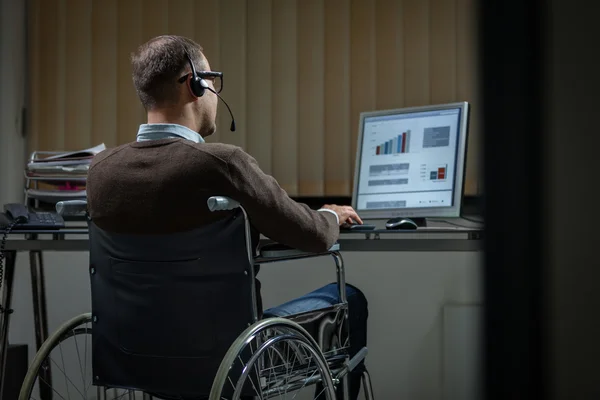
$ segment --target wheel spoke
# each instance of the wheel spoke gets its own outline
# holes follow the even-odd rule
[[[260,322],[243,333],[230,348],[219,368],[211,393],[211,399],[219,399],[225,386],[236,387],[232,398],[237,400],[242,394],[242,388],[251,388],[257,397],[264,400],[273,398],[284,399],[296,399],[300,391],[310,390],[313,386],[316,396],[322,396],[324,392],[326,400],[335,400],[335,392],[331,372],[324,356],[314,340],[302,328],[298,329],[294,323],[281,323],[281,326],[271,326],[261,327]],[[244,362],[242,354],[250,354],[248,360]],[[244,366],[240,375],[238,366]],[[260,382],[260,388],[256,387],[255,382]],[[233,364],[227,360],[234,360]],[[235,368],[230,367],[235,363]],[[322,385],[317,388],[316,384]]]

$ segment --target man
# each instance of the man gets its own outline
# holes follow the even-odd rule
[[[148,123],[140,126],[136,141],[102,152],[95,157],[88,174],[87,186],[89,214],[99,227],[112,232],[129,233],[162,234],[191,230],[214,222],[224,215],[210,212],[206,206],[209,196],[221,195],[233,198],[244,206],[255,229],[275,241],[304,251],[319,252],[329,249],[338,239],[340,225],[347,223],[363,223],[355,211],[349,206],[325,205],[318,211],[290,199],[273,177],[266,175],[259,167],[255,159],[236,146],[218,143],[205,143],[204,138],[216,131],[217,97],[222,77],[213,72],[199,45],[190,39],[177,36],[159,36],[142,45],[132,57],[134,86],[147,113]],[[366,345],[367,303],[363,293],[349,284],[347,296],[349,304],[352,354]],[[285,315],[337,303],[337,285],[328,285],[301,298],[265,311],[265,315]],[[357,373],[351,377],[351,398],[356,399],[360,386],[360,377]],[[165,213],[165,206],[177,210],[157,223],[156,216]],[[202,80],[202,88],[193,79],[191,63]]]

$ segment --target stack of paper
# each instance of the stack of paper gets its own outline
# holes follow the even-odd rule
[[[86,180],[89,167],[94,156],[107,148],[104,143],[88,149],[69,152],[34,152],[25,170],[26,186],[25,191],[27,204],[31,200],[36,200],[36,207],[40,207],[39,202],[49,203],[52,207],[58,202],[63,200],[86,199]]]

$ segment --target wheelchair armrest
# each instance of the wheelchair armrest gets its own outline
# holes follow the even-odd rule
[[[240,206],[240,203],[228,197],[224,196],[212,196],[207,200],[207,204],[210,211],[232,210]]]
[[[87,208],[87,200],[67,200],[65,201],[60,201],[56,203],[55,208],[57,213],[62,216],[67,216],[80,215],[86,212]]]
[[[286,259],[310,257],[328,254],[341,250],[339,243],[335,243],[332,247],[325,252],[321,253],[315,253],[299,250],[289,246],[278,243],[270,243],[262,246],[259,250],[259,259],[266,261],[273,259]]]

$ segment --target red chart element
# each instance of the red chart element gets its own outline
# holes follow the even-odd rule
[[[441,167],[439,168],[438,169],[438,174],[437,179],[445,179],[446,169],[445,167]]]
[[[406,151],[406,139],[407,133],[405,132],[403,132],[401,136],[401,153],[405,153]]]

